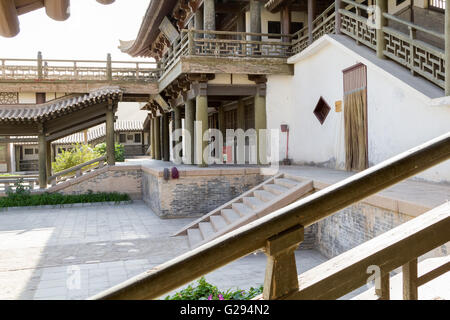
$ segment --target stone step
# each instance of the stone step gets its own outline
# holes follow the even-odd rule
[[[252,214],[254,211],[250,207],[243,203],[239,203],[237,202],[232,204],[232,208],[241,216],[243,217]]]
[[[284,178],[298,182],[303,182],[306,181],[302,178],[291,174],[284,174],[283,176]]]
[[[275,184],[280,185],[282,186],[290,189],[298,185],[299,182],[290,179],[284,178],[279,178],[275,179]]]
[[[230,224],[240,219],[241,217],[235,210],[231,209],[223,209],[221,212],[221,214],[228,224]]]
[[[223,229],[227,227],[228,225],[227,221],[226,221],[222,215],[215,215],[210,217],[210,222],[215,231],[218,231]]]
[[[254,210],[257,210],[264,205],[264,202],[259,199],[255,197],[244,197],[243,199],[243,203],[249,207]]]
[[[273,193],[271,194],[280,195],[288,191],[289,189],[280,185],[274,184],[268,184],[263,186],[264,190]]]
[[[192,228],[187,230],[188,241],[191,248],[195,247],[196,244],[204,240],[199,229],[197,228]]]
[[[274,199],[275,197],[275,195],[265,190],[258,190],[254,192],[255,199],[256,198],[264,202],[268,202]]]
[[[203,239],[205,239],[205,240],[210,238],[214,235],[215,231],[211,223],[209,222],[203,222],[199,223],[199,229],[202,235]]]

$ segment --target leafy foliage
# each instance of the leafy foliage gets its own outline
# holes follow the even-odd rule
[[[197,286],[190,285],[184,289],[178,292],[171,296],[167,296],[164,300],[250,300],[263,292],[263,286],[256,288],[251,287],[250,289],[246,291],[238,289],[234,290],[221,291],[215,286],[207,282],[205,278],[203,277],[197,281]]]
[[[53,172],[57,173],[84,163],[95,159],[101,157],[91,146],[87,145],[80,144],[76,144],[72,150],[67,151],[63,151],[56,157],[56,161],[52,163]]]
[[[15,185],[17,188],[14,192],[11,188],[7,192],[7,196],[3,198],[0,198],[0,208],[15,207],[40,206],[47,205],[60,205],[64,204],[87,203],[110,202],[118,203],[124,201],[129,201],[130,199],[129,195],[118,193],[95,193],[90,190],[87,194],[73,195],[65,195],[57,193],[31,194],[30,190],[19,183]]]
[[[115,146],[115,161],[118,162],[124,162],[125,160],[125,153],[124,146],[120,144],[116,143]],[[94,148],[94,150],[100,157],[102,156],[106,156],[106,143],[101,143]]]

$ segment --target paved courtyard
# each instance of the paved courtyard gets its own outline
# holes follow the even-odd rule
[[[142,201],[129,205],[37,210],[24,209],[18,211],[0,212],[0,299],[84,299],[171,259],[188,250],[186,238],[169,236],[193,219],[160,220]],[[263,284],[266,259],[264,254],[258,253],[245,257],[206,276],[207,280],[215,284],[221,289],[236,287],[243,289]],[[327,259],[316,251],[297,251],[298,270],[302,273]]]

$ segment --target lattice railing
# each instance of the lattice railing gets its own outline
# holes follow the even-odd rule
[[[140,62],[118,61],[104,60],[106,61],[92,60],[54,60],[37,58],[39,59],[0,59],[0,81],[21,81],[25,80],[56,81],[127,81],[150,82],[157,80],[160,75],[160,71],[153,62]]]
[[[320,38],[326,34],[331,34],[335,33],[335,5],[334,3],[326,9],[323,13],[314,20],[313,25],[312,37],[314,41]]]
[[[361,43],[375,50],[376,48],[376,29],[369,26],[367,18],[369,7],[352,1],[343,1],[349,3],[353,3],[354,6],[351,10],[341,9],[339,11],[341,18],[341,32],[353,38],[359,43]]]
[[[410,69],[412,73],[423,77],[443,88],[445,87],[445,52],[442,50],[426,42],[416,39],[416,32],[419,31],[433,37],[444,41],[444,34],[439,33],[401,19],[385,12],[382,16],[389,21],[406,26],[409,30],[409,35],[398,30],[388,26],[383,26],[382,30],[385,41],[385,46],[383,49],[383,55],[392,60]],[[377,51],[377,30],[368,23],[368,17],[371,12],[372,8],[350,0],[341,0],[350,5],[347,9],[340,9],[339,11],[341,18],[341,32],[351,37],[357,41]]]
[[[445,52],[442,50],[432,45],[416,39],[416,31],[420,31],[424,33],[444,41],[444,35],[421,27],[398,18],[389,14],[384,14],[387,19],[406,25],[409,29],[409,34],[405,34],[389,27],[384,27],[383,29],[386,46],[384,49],[384,55],[410,69],[413,74],[418,74],[439,86],[445,88]]]
[[[262,58],[270,57],[283,58],[288,58],[291,54],[291,48],[290,35],[237,32],[213,31],[204,31],[192,30],[188,32],[190,44],[189,49],[189,54],[193,55],[223,57],[239,57]],[[284,42],[287,37],[288,41]]]

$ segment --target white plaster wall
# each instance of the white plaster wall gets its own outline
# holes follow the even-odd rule
[[[343,113],[335,113],[334,101],[343,100],[343,77],[342,70],[359,62],[366,64],[368,68],[368,109],[369,161],[371,166],[449,131],[450,127],[450,106],[431,106],[431,101],[412,88],[394,78],[388,73],[355,54],[334,41],[325,41],[321,43],[295,63],[295,76],[268,76],[267,100],[268,128],[278,128],[284,123],[290,125],[290,134],[289,155],[296,163],[322,165],[340,169],[344,169],[345,159],[344,132]],[[436,182],[450,182],[450,161],[416,176],[423,179]],[[321,96],[326,100],[332,109],[328,117],[322,126],[312,112]],[[280,137],[280,159],[284,158],[285,135]]]

